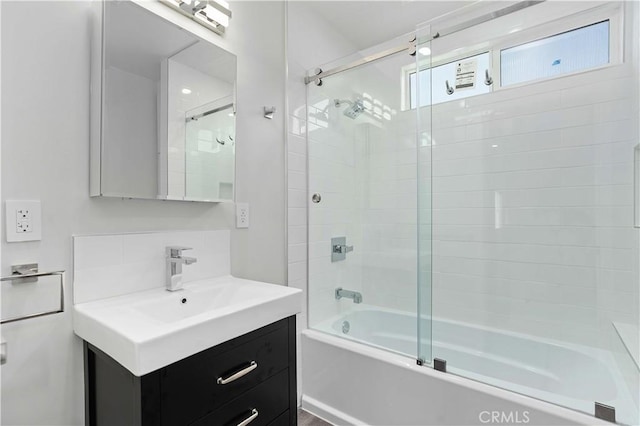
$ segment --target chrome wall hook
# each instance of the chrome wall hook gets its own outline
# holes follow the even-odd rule
[[[489,74],[489,70],[487,69],[485,69],[485,82],[484,80],[485,85],[489,86],[490,85],[493,83],[493,79],[492,78]]]
[[[264,117],[268,119],[273,119],[273,116],[276,111],[276,107],[274,106],[269,107],[265,106],[264,107]]]
[[[415,35],[410,41],[409,40],[407,51],[408,49],[408,54],[411,56],[415,56],[417,51],[417,44]]]
[[[448,95],[452,95],[454,92],[455,91],[453,87],[451,87],[447,79],[446,81],[446,91]]]
[[[33,274],[37,274],[39,271],[39,267],[37,263],[32,263],[28,264],[12,265],[11,268],[11,276],[21,276]],[[36,278],[26,278],[21,281],[24,283],[31,283],[36,282],[39,280]]]

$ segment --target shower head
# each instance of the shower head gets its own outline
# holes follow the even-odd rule
[[[364,112],[365,110],[362,100],[358,99],[349,107],[345,109],[346,110],[342,113],[346,116],[352,119],[356,118]]]
[[[342,113],[346,116],[352,119],[355,119],[365,111],[365,108],[362,100],[358,99],[354,102],[347,100],[334,99],[334,103],[336,107],[341,107],[343,103],[350,104],[350,106]]]

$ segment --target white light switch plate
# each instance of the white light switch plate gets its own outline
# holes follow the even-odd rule
[[[6,234],[6,238],[7,242],[37,241],[41,239],[41,203],[37,200],[7,200],[5,204]]]

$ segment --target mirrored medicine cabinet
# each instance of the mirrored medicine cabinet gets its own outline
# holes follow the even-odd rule
[[[234,197],[235,155],[235,112],[236,56],[130,1],[105,1],[95,3],[93,24],[91,86],[91,161],[90,196],[211,202],[232,201]]]

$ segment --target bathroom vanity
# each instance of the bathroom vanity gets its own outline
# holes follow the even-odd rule
[[[296,425],[296,343],[295,314],[301,310],[301,291],[294,288],[225,276],[187,282],[181,291],[168,291],[163,287],[111,297],[74,305],[74,332],[83,339],[85,379],[85,416],[87,425],[249,425]]]
[[[169,365],[138,377],[92,344],[84,342],[86,423],[88,425],[216,425],[296,425],[296,402],[295,317],[291,316],[205,350]]]
[[[302,308],[302,291],[294,288],[230,276],[230,232],[225,230],[86,236],[74,236],[74,290],[73,329],[84,345],[85,415],[87,425],[151,425],[170,426],[193,425],[292,425],[296,423],[296,315]],[[174,260],[171,250],[188,244],[193,262],[182,270],[180,287],[176,288],[165,267]],[[132,276],[131,262],[134,257],[145,261],[133,264],[141,273]]]

